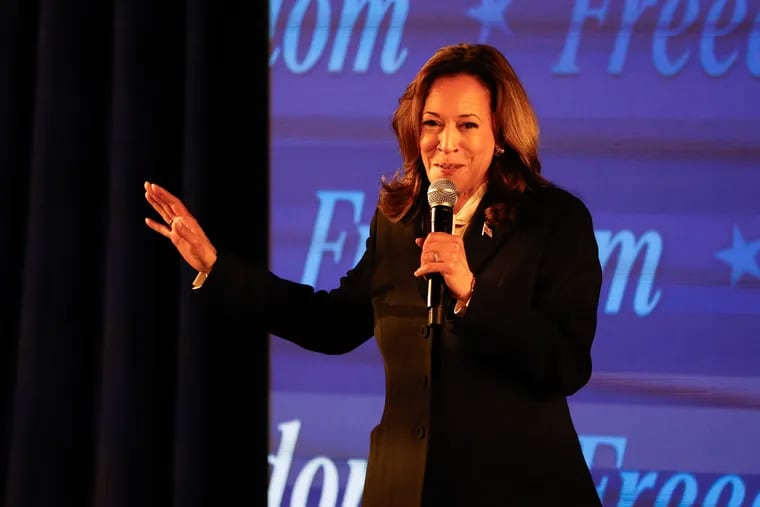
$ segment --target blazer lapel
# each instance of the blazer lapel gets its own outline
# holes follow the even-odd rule
[[[509,235],[509,232],[505,226],[499,226],[485,222],[485,210],[492,202],[487,191],[473,216],[463,239],[464,244],[470,270],[476,275],[482,270],[485,265],[499,250],[502,245]]]

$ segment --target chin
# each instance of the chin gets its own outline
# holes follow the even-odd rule
[[[437,170],[435,173],[434,179],[430,181],[433,181],[439,179],[444,178],[448,179],[452,181],[456,184],[457,176],[456,177],[457,172],[456,170],[446,171]]]

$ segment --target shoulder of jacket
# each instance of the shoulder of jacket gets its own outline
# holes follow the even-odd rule
[[[553,185],[548,187],[544,187],[533,191],[532,199],[538,207],[550,212],[563,213],[589,213],[588,207],[578,195],[559,186]]]

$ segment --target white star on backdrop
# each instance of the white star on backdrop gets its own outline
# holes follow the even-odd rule
[[[734,226],[733,237],[733,243],[731,248],[722,250],[714,254],[717,258],[725,262],[731,266],[731,285],[734,286],[739,279],[746,273],[760,279],[760,266],[757,260],[757,255],[760,250],[760,240],[748,243],[744,239],[738,227]]]
[[[481,23],[479,42],[485,44],[492,28],[496,28],[506,34],[510,34],[511,30],[508,26],[504,15],[512,0],[481,0],[481,5],[467,9],[467,15]]]

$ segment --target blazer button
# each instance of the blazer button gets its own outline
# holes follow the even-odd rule
[[[419,425],[414,429],[414,434],[415,438],[419,439],[423,439],[425,437],[425,433],[426,433],[424,425]]]

